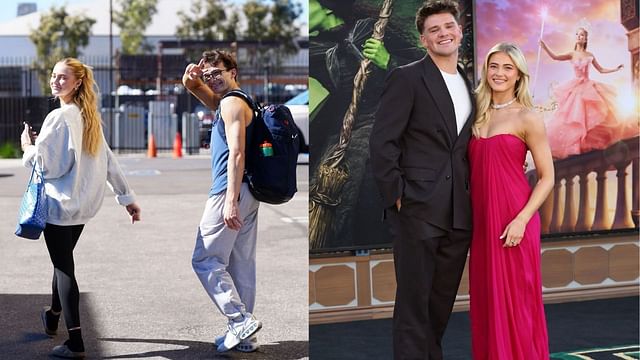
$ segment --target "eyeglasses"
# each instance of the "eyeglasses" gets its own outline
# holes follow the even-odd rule
[[[202,79],[206,82],[211,80],[217,78],[221,77],[223,72],[229,71],[230,70],[225,70],[215,69],[211,71],[202,75]]]

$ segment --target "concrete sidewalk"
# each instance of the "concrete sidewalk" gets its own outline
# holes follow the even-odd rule
[[[212,343],[214,337],[225,330],[225,321],[206,294],[191,268],[191,258],[196,232],[210,185],[210,158],[202,156],[173,159],[166,157],[151,159],[129,155],[119,157],[121,165],[138,197],[138,202],[142,209],[142,222],[131,225],[124,209],[116,204],[111,193],[107,191],[102,209],[86,226],[75,251],[76,273],[81,293],[81,321],[89,359],[308,359],[308,165],[299,165],[299,192],[288,204],[277,206],[261,204],[259,216],[258,259],[258,285],[255,315],[264,323],[258,335],[262,347],[257,353],[245,354],[235,351],[218,355]],[[16,160],[0,160],[0,322],[0,359],[45,359],[51,348],[67,339],[62,322],[57,338],[51,340],[43,334],[39,318],[40,307],[50,304],[52,267],[43,240],[31,241],[13,236],[18,206],[30,172]]]

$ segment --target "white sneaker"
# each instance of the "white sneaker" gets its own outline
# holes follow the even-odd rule
[[[85,358],[85,352],[83,351],[79,352],[75,352],[69,349],[67,345],[63,344],[64,345],[59,345],[55,346],[50,354],[51,356],[63,358]]]
[[[241,341],[250,337],[263,327],[262,326],[261,322],[254,318],[250,313],[245,313],[243,320],[238,322],[231,320],[228,325],[228,330],[222,343],[217,348],[217,352],[225,352],[237,346]]]
[[[260,349],[260,345],[257,340],[257,336],[255,334],[241,341],[234,349],[238,351],[247,353],[254,352]],[[224,335],[215,336],[214,343],[216,347],[220,346],[224,341],[227,333],[226,331]]]

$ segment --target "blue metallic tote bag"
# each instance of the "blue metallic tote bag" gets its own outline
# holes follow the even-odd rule
[[[36,164],[34,165],[29,182],[21,203],[18,214],[18,222],[15,234],[20,237],[36,240],[39,239],[40,235],[45,228],[48,215],[48,207],[44,185],[44,180],[41,174],[35,171]],[[38,177],[39,181],[34,181],[34,173]]]

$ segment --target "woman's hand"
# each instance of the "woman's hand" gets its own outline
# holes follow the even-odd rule
[[[135,203],[133,203],[126,206],[126,211],[127,211],[131,218],[131,223],[133,224],[137,221],[141,220],[140,216],[141,210],[139,206]]]
[[[518,218],[516,218],[508,224],[499,239],[505,239],[503,247],[514,247],[518,245],[522,240],[526,226],[526,222]]]
[[[31,131],[30,126],[26,123],[24,123],[24,128],[22,133],[21,134],[21,147],[23,151],[24,152],[28,146],[31,146],[36,137],[34,132]]]
[[[545,42],[541,39],[539,39],[539,43],[542,48],[547,49],[547,46]]]

